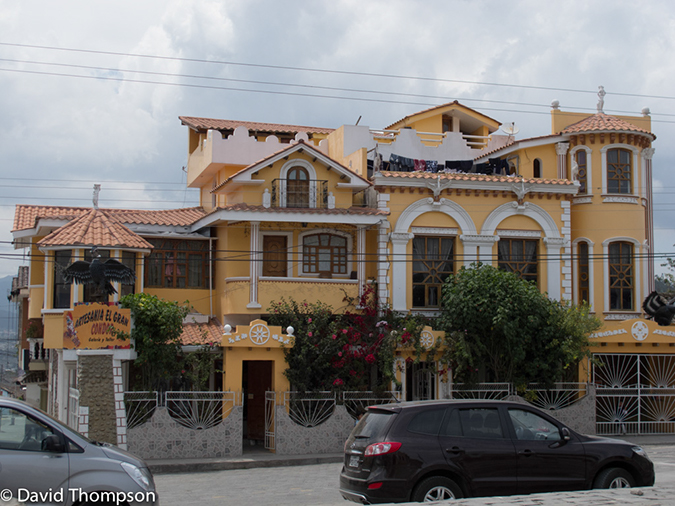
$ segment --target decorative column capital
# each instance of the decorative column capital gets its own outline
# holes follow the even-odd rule
[[[651,160],[655,152],[655,148],[651,147],[647,148],[644,148],[641,152],[641,156],[646,160]]]
[[[561,156],[566,154],[569,149],[569,143],[567,142],[559,142],[557,143],[556,144],[556,151],[557,155]]]

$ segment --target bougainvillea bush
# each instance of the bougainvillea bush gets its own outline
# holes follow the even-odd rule
[[[401,316],[378,303],[375,285],[367,285],[358,300],[345,297],[346,311],[336,314],[331,307],[321,302],[286,300],[272,303],[269,309],[269,324],[285,327],[291,325],[294,329],[294,344],[283,349],[288,367],[285,374],[295,391],[325,391],[329,390],[348,391],[366,390],[387,391],[395,380],[394,363],[397,346],[414,348],[413,356],[416,361],[430,359],[420,345],[420,335],[426,321],[423,317]]]

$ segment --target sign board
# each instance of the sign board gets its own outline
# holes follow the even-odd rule
[[[131,326],[131,311],[127,308],[121,308],[113,303],[91,303],[76,305],[72,311],[68,310],[64,312],[63,349],[130,349],[130,340],[121,340],[116,336],[119,330],[130,334]]]

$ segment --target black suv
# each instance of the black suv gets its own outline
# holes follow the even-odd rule
[[[624,441],[577,434],[547,414],[527,404],[502,401],[470,400],[437,400],[372,406],[354,428],[345,445],[345,458],[340,477],[340,492],[345,499],[363,503],[424,502],[479,496],[507,495],[598,488],[617,488],[637,486],[652,486],[655,478],[653,465],[642,448]]]

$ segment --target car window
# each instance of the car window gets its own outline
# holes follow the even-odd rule
[[[394,413],[384,412],[370,411],[363,416],[354,429],[351,435],[352,437],[367,438],[377,438],[384,435],[384,431],[393,414]]]
[[[0,449],[28,451],[42,451],[42,441],[54,432],[49,427],[36,419],[31,417],[20,411],[2,406],[0,409]]]
[[[408,426],[408,431],[410,432],[433,435],[438,435],[445,410],[445,408],[442,409],[428,410],[421,412],[414,416]]]
[[[557,426],[544,418],[530,411],[514,408],[508,409],[516,434],[518,440],[540,440],[557,441],[561,440],[560,432]]]
[[[462,428],[459,415],[459,410],[453,409],[447,415],[443,423],[440,434],[443,436],[455,436],[459,437],[463,435]]]
[[[498,411],[498,409],[488,408],[471,408],[469,409],[460,409],[459,412],[463,435],[466,437],[481,438],[504,438],[504,433]]]

